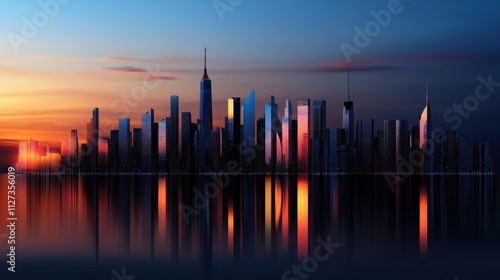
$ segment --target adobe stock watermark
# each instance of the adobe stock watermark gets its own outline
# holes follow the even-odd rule
[[[344,41],[339,44],[340,48],[347,62],[351,62],[351,56],[354,54],[358,54],[371,43],[372,38],[376,37],[381,33],[382,29],[386,27],[391,23],[393,15],[397,15],[401,13],[404,8],[401,4],[399,0],[390,0],[387,4],[387,8],[381,10],[377,12],[373,10],[370,13],[374,19],[366,23],[364,29],[357,26],[354,27],[355,35],[354,34],[353,44],[350,44]]]
[[[500,87],[500,82],[493,81],[493,75],[489,74],[487,79],[482,76],[477,76],[478,83],[473,94],[466,96],[460,104],[455,103],[452,107],[444,111],[443,118],[446,123],[452,123],[451,129],[455,131],[461,127],[464,119],[470,118],[471,114],[479,109],[480,103],[485,101],[490,98],[495,91],[497,87]],[[406,178],[411,175],[411,170],[415,168],[422,168],[424,164],[424,160],[432,155],[435,151],[435,144],[443,144],[447,139],[447,135],[445,130],[441,128],[434,128],[431,133],[431,138],[428,144],[423,146],[421,150],[419,149],[411,152],[409,158],[412,159],[418,159],[411,162],[400,154],[397,155],[398,160],[408,172],[401,174],[386,174],[384,175],[393,193],[395,191],[396,179],[399,175],[400,182],[404,182]]]
[[[12,47],[15,52],[19,53],[21,45],[29,43],[29,40],[34,38],[39,32],[39,30],[46,26],[49,23],[50,19],[55,17],[59,13],[61,6],[66,4],[70,2],[70,0],[40,0],[37,5],[41,8],[30,17],[32,18],[22,17],[21,19],[23,24],[21,28],[20,33],[9,32],[7,36]]]
[[[495,82],[492,78],[492,74],[489,74],[486,80],[482,75],[477,78],[479,82],[475,89],[475,93],[470,95],[465,98],[461,104],[455,103],[452,108],[447,109],[443,114],[443,118],[446,123],[453,123],[452,128],[453,130],[457,130],[462,124],[463,120],[469,118],[473,112],[477,111],[482,101],[485,101],[490,98],[492,93],[496,91],[495,87],[500,87],[500,82]]]
[[[220,21],[224,21],[224,14],[228,12],[233,12],[237,6],[238,6],[244,1],[242,0],[214,0],[213,2],[213,6],[220,20]]]
[[[146,99],[150,92],[158,88],[161,83],[170,76],[170,72],[161,72],[160,65],[156,65],[156,69],[154,69],[150,66],[147,66],[145,70],[146,73],[143,78],[141,84],[137,85],[131,89],[130,93],[125,93],[121,94],[120,98],[115,99],[111,103],[111,108],[112,112],[117,113],[122,113],[119,118],[125,118],[129,116],[130,110],[136,108],[138,104]]]
[[[145,73],[140,83],[132,88],[129,93],[122,93],[120,97],[111,102],[110,107],[113,113],[121,113],[120,118],[125,118],[130,116],[131,109],[135,108],[143,101],[147,98],[151,91],[155,90],[163,81],[168,79],[171,75],[167,72],[162,72],[159,65],[157,63],[156,68],[150,66],[146,66]],[[73,158],[69,157],[62,161],[63,166],[69,170],[77,171],[82,162],[82,158],[91,154],[93,149],[89,149],[78,157]],[[114,126],[115,122],[108,118],[103,118],[100,122],[98,131],[92,131],[92,133],[96,133],[99,135],[104,135],[110,131]],[[91,143],[96,147],[99,143]]]
[[[206,184],[203,189],[203,193],[197,188],[192,189],[195,195],[192,200],[192,206],[181,203],[178,207],[182,214],[184,222],[189,225],[190,221],[192,215],[199,215],[200,211],[206,209],[209,205],[209,200],[218,196],[223,189],[227,187],[230,183],[230,176],[227,174],[221,175],[217,175],[211,174],[213,181]],[[227,162],[226,169],[229,172],[241,172],[240,164],[237,161],[234,160]]]
[[[338,248],[342,245],[338,243],[333,243],[331,240],[331,235],[329,235],[326,241],[319,237],[316,239],[318,244],[314,250],[313,256],[305,257],[299,265],[292,265],[291,269],[285,271],[282,275],[281,280],[292,280],[309,279],[311,274],[317,271],[320,262],[324,262],[334,253],[334,249]]]
[[[109,280],[134,280],[136,276],[131,275],[127,275],[125,267],[122,267],[120,275],[118,271],[114,270],[116,269],[111,270],[111,272],[114,277]]]
[[[241,142],[238,147],[238,152],[244,159],[241,165],[237,160],[232,160],[227,163],[224,169],[226,173],[218,175],[210,174],[213,181],[206,184],[205,185],[202,193],[196,186],[193,190],[194,194],[195,194],[192,200],[192,206],[182,203],[178,206],[182,214],[184,222],[189,225],[190,221],[192,215],[199,215],[202,210],[206,209],[209,205],[209,199],[212,199],[218,196],[230,183],[231,178],[227,173],[232,174],[240,174],[244,169],[244,167],[253,162],[257,156],[257,152],[262,152],[264,148],[256,145],[251,148],[244,148],[245,143],[251,143],[252,136]],[[257,136],[261,141],[265,141],[265,129],[257,131]]]

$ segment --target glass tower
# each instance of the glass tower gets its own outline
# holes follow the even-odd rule
[[[290,172],[291,170],[290,166],[291,148],[290,142],[292,125],[291,126],[292,110],[291,101],[288,99],[286,99],[285,104],[285,110],[284,115],[282,119],[282,154],[284,166],[284,172]]]
[[[310,126],[309,124],[310,120],[310,99],[300,99],[297,103],[297,122],[298,152],[298,163],[299,171],[306,172],[308,171],[309,159],[309,148]]]
[[[142,171],[146,173],[154,173],[154,167],[155,159],[153,156],[153,151],[154,117],[154,109],[150,109],[150,111],[142,115],[142,161],[141,159],[142,167]]]
[[[105,174],[109,172],[109,139],[107,138],[100,138],[98,141],[98,160],[99,172]]]
[[[119,141],[118,145],[119,171],[122,172],[130,172],[130,160],[131,156],[130,152],[131,148],[130,125],[130,119],[126,118],[119,118]]]
[[[98,166],[98,150],[99,128],[99,108],[94,108],[92,113],[92,117],[90,121],[87,125],[87,149],[89,164],[89,170],[87,171],[93,172],[97,172]]]
[[[172,120],[168,118],[164,118],[158,125],[158,164],[159,172],[164,173],[168,171],[168,166],[167,162],[169,159],[167,151],[167,147],[170,146],[167,142],[169,134],[168,130],[169,128],[169,121]]]
[[[431,122],[431,113],[429,101],[428,91],[428,87],[427,85],[426,105],[422,112],[420,116],[420,131],[419,135],[420,139],[420,148],[423,152],[424,156],[424,172],[429,173],[433,173],[433,156],[432,158],[433,150],[433,144],[431,140],[431,133],[432,129]]]
[[[239,145],[240,143],[241,131],[240,133],[241,123],[241,102],[239,97],[233,97],[228,100],[228,132],[230,144]]]
[[[315,168],[314,172],[324,172],[327,165],[326,161],[326,144],[327,146],[326,137],[326,100],[313,100],[313,130],[312,139],[314,139],[315,146],[314,153],[315,154],[311,153],[311,163],[315,163],[316,168]]]
[[[209,144],[209,137],[212,130],[212,91],[212,85],[207,73],[206,60],[206,48],[205,50],[204,69],[204,73],[200,82],[200,114],[199,116],[201,127],[199,138],[200,152],[200,168],[202,172],[207,164],[207,159]]]
[[[255,117],[255,90],[252,90],[248,96],[242,107],[243,113],[243,125],[242,154],[242,165],[245,170],[253,171],[254,167],[253,164],[255,157],[255,147],[256,143],[255,138],[255,126],[256,122]]]
[[[368,119],[366,120],[361,120],[357,121],[357,127],[356,138],[358,161],[357,167],[359,172],[369,173],[373,172],[373,168],[374,150],[373,146],[374,142],[374,119]]]
[[[169,154],[170,158],[170,169],[174,168],[177,171],[179,164],[179,96],[174,95],[170,97],[170,119],[169,130],[170,128],[169,136],[170,136],[168,145],[167,146],[170,152]]]
[[[271,102],[265,105],[265,163],[267,166],[269,171],[275,171],[277,159],[277,151],[276,147],[277,147],[276,141],[277,129],[277,112],[278,108],[275,102],[275,97],[271,95]]]
[[[194,159],[194,153],[193,146],[194,134],[192,130],[191,116],[191,112],[182,112],[182,131],[181,135],[182,139],[181,144],[181,169],[184,173],[193,170],[192,166]]]
[[[66,166],[67,167],[72,171],[76,171],[77,166],[78,162],[78,139],[77,130],[71,130],[71,136],[69,146],[69,161]]]
[[[354,171],[354,163],[355,157],[354,153],[355,145],[354,140],[355,142],[354,133],[355,133],[354,129],[354,110],[352,101],[346,101],[343,106],[342,119],[342,127],[345,131],[345,139],[347,151],[347,167],[348,171]]]

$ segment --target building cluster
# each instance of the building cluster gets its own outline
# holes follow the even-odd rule
[[[386,173],[408,174],[437,173],[488,173],[492,171],[492,157],[487,143],[467,143],[454,131],[432,130],[431,112],[428,97],[418,125],[411,125],[405,120],[385,120],[381,130],[376,130],[373,119],[354,121],[354,105],[349,96],[343,106],[341,128],[327,128],[326,100],[301,99],[297,101],[296,114],[289,99],[285,100],[284,112],[282,116],[273,95],[265,106],[263,118],[255,118],[255,90],[251,91],[244,102],[238,97],[228,98],[224,127],[213,127],[211,82],[207,73],[205,53],[205,68],[200,84],[200,103],[199,118],[194,122],[190,112],[179,112],[179,96],[170,96],[170,116],[156,123],[154,108],[143,114],[141,127],[131,129],[129,118],[118,119],[118,130],[111,130],[107,139],[99,129],[99,108],[94,108],[86,133],[86,143],[80,145],[77,130],[72,130],[69,138],[62,141],[60,153],[53,152],[50,147],[41,153],[36,140],[20,141],[18,167],[23,172],[62,173],[102,173],[106,174],[141,173],[153,174],[176,173],[236,172],[253,173],[363,173],[367,174]]]

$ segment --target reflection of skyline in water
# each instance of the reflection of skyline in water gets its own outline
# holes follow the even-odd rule
[[[252,265],[274,274],[276,279],[293,264],[300,264],[305,257],[312,256],[318,237],[325,239],[331,235],[331,241],[342,244],[324,264],[319,264],[317,275],[334,275],[340,279],[361,277],[361,271],[384,272],[383,266],[375,270],[369,260],[384,262],[396,259],[411,268],[417,265],[435,262],[438,256],[471,244],[495,248],[499,245],[499,232],[498,197],[492,177],[460,177],[455,176],[402,178],[398,179],[393,193],[382,176],[283,176],[183,177],[118,176],[114,177],[62,177],[60,183],[57,177],[19,176],[17,189],[18,241],[18,254],[33,263],[48,256],[56,258],[78,257],[97,266],[107,263],[128,264],[131,260],[149,263],[160,273],[167,267],[182,273],[184,265],[202,274],[213,275]],[[479,251],[464,255],[456,262],[491,261],[500,257],[497,253],[478,261],[483,253]],[[214,184],[225,186],[210,199],[204,197],[205,185]],[[438,279],[442,272],[438,265],[419,272]],[[451,277],[466,268],[457,266]]]

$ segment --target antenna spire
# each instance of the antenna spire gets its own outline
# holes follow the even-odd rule
[[[347,80],[348,84],[347,97],[347,101],[350,101],[350,62],[348,62]]]
[[[209,79],[207,72],[206,61],[206,46],[205,48],[204,63],[204,74],[202,79]]]

